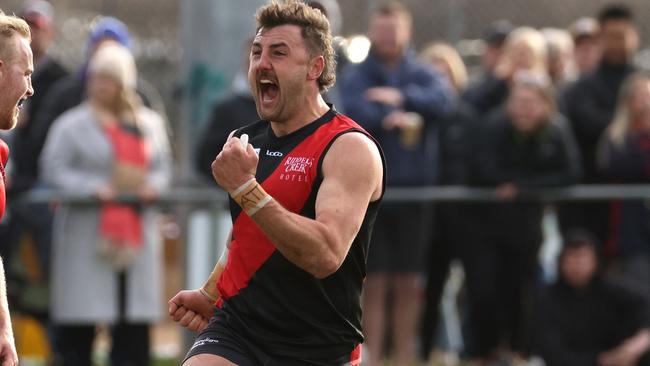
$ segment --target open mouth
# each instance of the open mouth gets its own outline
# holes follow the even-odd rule
[[[26,98],[22,98],[18,101],[17,106],[20,109],[23,105],[26,100]]]
[[[261,100],[264,102],[271,102],[277,98],[279,91],[278,85],[272,80],[267,78],[262,78],[259,83],[260,83]]]

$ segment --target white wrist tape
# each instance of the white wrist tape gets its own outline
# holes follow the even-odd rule
[[[252,208],[247,211],[246,212],[249,217],[253,215],[263,208],[267,204],[272,200],[271,196],[267,194],[262,200],[257,203],[255,207]]]
[[[231,193],[231,197],[235,198],[236,197],[240,194],[247,188],[252,184],[255,182],[255,178],[252,178],[250,179],[244,183],[234,191]]]

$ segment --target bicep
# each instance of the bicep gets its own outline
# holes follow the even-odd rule
[[[379,153],[375,145],[365,136],[358,133],[349,133],[340,137],[333,145],[323,161],[323,181],[319,189],[316,201],[316,221],[324,224],[336,239],[337,246],[334,250],[346,253],[359,230],[362,224],[368,205],[380,189],[382,171]]]

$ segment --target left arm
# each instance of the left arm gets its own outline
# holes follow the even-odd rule
[[[453,98],[446,80],[440,74],[432,72],[428,70],[421,70],[416,78],[417,82],[410,83],[400,89],[404,97],[403,107],[405,111],[412,111],[421,114],[425,120],[433,120],[450,112],[453,106],[452,102]]]
[[[272,200],[259,210],[251,214],[252,218],[285,257],[294,264],[318,278],[324,278],[335,272],[344,261],[350,247],[361,226],[368,204],[381,196],[383,173],[380,155],[374,143],[361,133],[348,133],[338,138],[333,144],[324,159],[322,168],[324,178],[317,195],[315,219],[307,218],[287,210],[276,201]],[[213,164],[213,173],[218,184],[232,194],[244,182],[254,175],[257,159],[251,145],[244,151],[238,138],[231,138]],[[242,195],[235,195],[235,200],[247,211],[248,206],[239,199]],[[352,155],[356,159],[348,159]]]
[[[450,112],[453,106],[450,88],[441,76],[428,70],[418,70],[412,74],[410,82],[398,88],[389,86],[382,86],[369,88],[365,93],[365,98],[372,102],[378,102],[396,109],[408,112],[415,112],[421,115],[425,121],[432,121]]]

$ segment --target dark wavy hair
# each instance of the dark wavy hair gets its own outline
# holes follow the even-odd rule
[[[257,11],[256,18],[257,23],[256,32],[258,32],[262,29],[268,29],[287,24],[295,25],[301,27],[301,33],[309,53],[311,57],[321,55],[324,59],[324,67],[322,73],[318,79],[318,83],[320,91],[325,91],[333,85],[336,79],[336,62],[329,22],[324,14],[319,10],[311,7],[300,1],[292,0],[281,2],[273,1],[272,3],[261,8]]]

